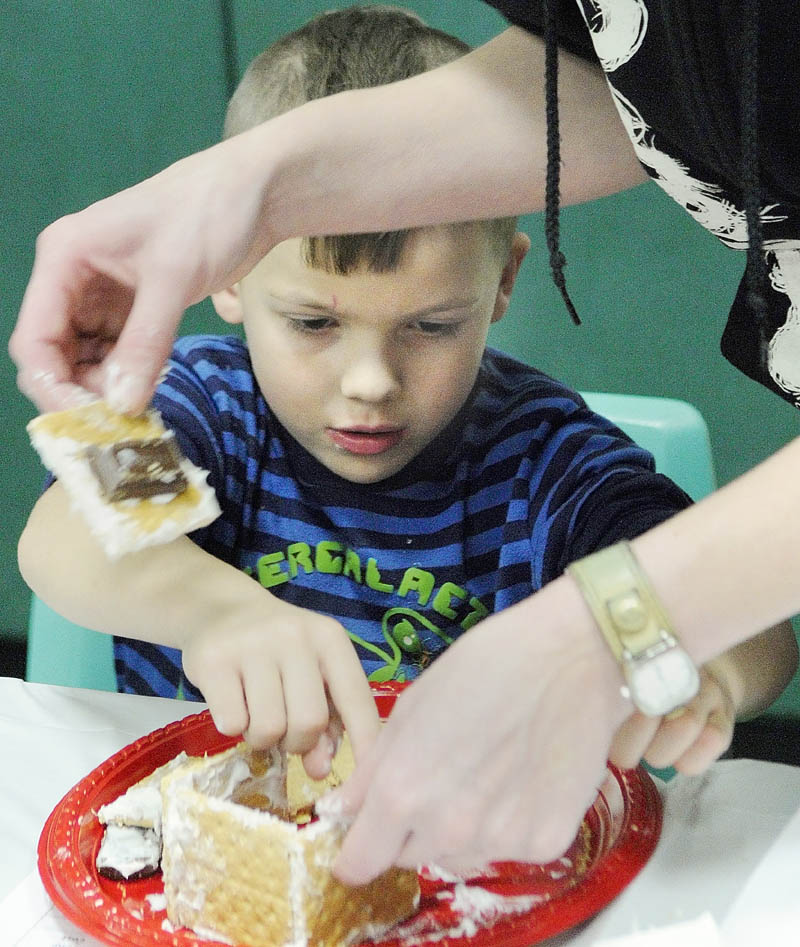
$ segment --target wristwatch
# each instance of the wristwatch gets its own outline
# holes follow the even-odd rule
[[[621,542],[570,564],[567,571],[575,580],[613,654],[620,664],[625,681],[622,691],[641,712],[649,716],[662,716],[689,702],[699,690],[699,676],[696,666],[677,638],[668,616],[639,565],[628,543]]]

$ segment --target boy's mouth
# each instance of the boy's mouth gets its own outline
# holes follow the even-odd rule
[[[404,428],[327,428],[328,433],[334,444],[350,453],[360,455],[373,455],[382,453],[396,446],[402,439],[404,435]]]

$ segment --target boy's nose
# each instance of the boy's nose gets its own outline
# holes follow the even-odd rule
[[[399,390],[400,385],[399,374],[397,370],[381,352],[368,351],[360,353],[347,364],[341,375],[341,391],[344,396],[352,399],[376,402],[386,400]]]

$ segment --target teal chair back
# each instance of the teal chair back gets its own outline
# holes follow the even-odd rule
[[[64,618],[34,595],[31,601],[27,643],[26,676],[27,681],[112,691],[116,690],[113,655],[113,640],[111,636],[78,626]]]
[[[704,418],[695,407],[681,400],[667,398],[614,393],[582,392],[582,396],[593,411],[611,420],[636,442],[654,455],[657,471],[672,479],[697,502],[716,488],[716,478],[709,434]]]
[[[610,419],[634,440],[654,455],[657,470],[674,480],[696,501],[715,489],[715,478],[708,429],[699,411],[685,402],[673,399],[622,394],[583,392],[583,396],[594,411]],[[67,621],[33,595],[30,612],[26,680],[112,691],[116,689],[113,661],[113,642],[110,636],[83,628]]]

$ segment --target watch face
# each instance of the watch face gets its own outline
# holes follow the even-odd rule
[[[690,701],[696,695],[699,685],[699,677],[696,667],[685,651],[680,646],[673,646],[638,663],[634,661],[626,665],[626,674],[632,702],[644,713],[651,716],[661,716]]]

